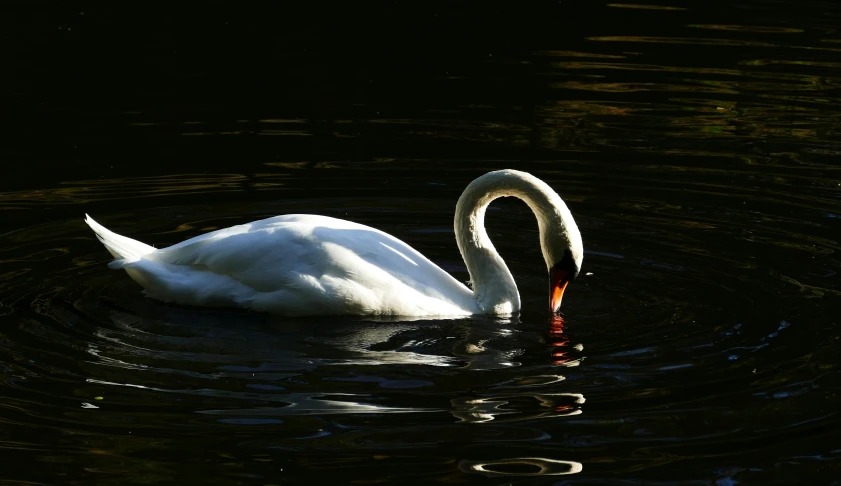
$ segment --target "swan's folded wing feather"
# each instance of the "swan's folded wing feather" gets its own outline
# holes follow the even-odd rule
[[[184,243],[158,251],[154,257],[160,261],[171,264],[196,266],[220,275],[228,275],[260,291],[275,291],[297,278],[301,274],[314,274],[317,270],[319,248],[301,234],[288,228],[270,229],[258,229],[250,228],[246,231],[232,232],[225,234],[207,235],[188,244]]]
[[[473,295],[466,287],[402,241],[378,230],[355,223],[321,216],[291,215],[261,221],[204,235],[156,252],[154,258],[165,263],[191,266],[218,274],[229,276],[259,292],[291,291],[310,296],[326,293],[335,297],[345,295],[343,299],[367,305],[369,298],[380,299],[396,293],[398,288],[409,288],[432,299],[469,301]]]

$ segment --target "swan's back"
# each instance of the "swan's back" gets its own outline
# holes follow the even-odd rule
[[[151,252],[138,259],[119,259],[112,262],[112,267],[125,268],[150,296],[166,301],[192,305],[234,305],[288,315],[327,314],[438,315],[469,314],[475,312],[475,299],[472,292],[418,252],[398,239],[368,226],[329,217],[312,215],[284,215],[219,230],[192,238],[172,246]]]

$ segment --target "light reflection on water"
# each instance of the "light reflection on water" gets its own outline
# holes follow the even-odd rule
[[[12,466],[0,480],[37,482],[279,482],[285,479],[456,482],[532,480],[567,475],[591,484],[684,480],[704,483],[829,481],[837,469],[839,305],[840,200],[837,11],[826,7],[817,18],[795,15],[782,4],[751,2],[746,10],[680,5],[609,4],[596,7],[603,21],[564,40],[555,33],[520,49],[429,63],[401,79],[385,63],[359,68],[356,93],[352,100],[302,87],[288,100],[215,113],[199,103],[168,113],[131,108],[78,116],[140,154],[120,150],[101,158],[83,128],[62,125],[62,136],[91,155],[90,164],[56,164],[55,172],[22,165],[23,183],[0,192],[4,228],[0,245],[0,447]],[[351,219],[396,234],[462,280],[468,279],[451,234],[453,204],[466,183],[484,171],[506,167],[528,170],[558,189],[577,217],[587,249],[582,276],[565,295],[563,320],[544,315],[546,283],[534,219],[521,203],[500,200],[488,213],[488,230],[515,275],[523,298],[524,314],[515,319],[285,319],[234,310],[188,309],[147,300],[124,274],[107,270],[108,256],[81,221],[86,211],[114,230],[162,247],[203,232],[282,213],[314,213]],[[319,70],[299,72],[290,58],[290,82],[320,80]],[[301,108],[296,102],[320,96],[330,108]],[[660,29],[634,29],[634,20],[657,17]]]
[[[524,458],[509,458],[501,460],[484,462],[467,460],[462,461],[459,465],[464,472],[473,472],[489,476],[558,476],[581,473],[583,466],[580,462],[543,458]]]

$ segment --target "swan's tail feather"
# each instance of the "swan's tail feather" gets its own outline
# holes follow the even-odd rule
[[[86,214],[86,222],[96,234],[98,238],[104,245],[109,252],[117,259],[122,259],[121,264],[137,260],[147,254],[155,251],[155,248],[130,238],[122,236],[111,231],[98,223]]]

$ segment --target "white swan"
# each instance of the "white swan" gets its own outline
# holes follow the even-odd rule
[[[109,231],[86,215],[86,221],[115,259],[108,267],[124,270],[145,289],[146,295],[166,302],[202,306],[236,306],[288,316],[349,314],[359,315],[445,316],[480,314],[510,315],[520,310],[520,297],[513,277],[489,239],[484,227],[485,208],[497,197],[514,196],[524,200],[537,217],[542,251],[550,276],[550,310],[557,313],[566,284],[577,276],[583,259],[582,237],[566,204],[546,183],[528,173],[512,170],[489,172],[470,183],[458,200],[455,215],[455,236],[472,281],[472,291],[404,242],[377,229],[344,220],[315,215],[284,215],[210,232],[160,250]]]

